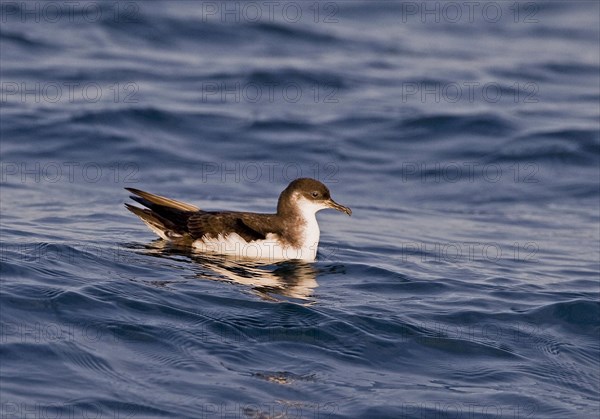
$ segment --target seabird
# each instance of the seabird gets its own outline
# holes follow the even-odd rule
[[[131,198],[147,208],[142,208],[126,203],[126,208],[137,216],[162,239],[180,244],[187,244],[200,251],[256,259],[280,260],[293,259],[315,261],[320,235],[320,231],[315,214],[322,209],[331,208],[351,215],[351,209],[337,203],[331,198],[329,189],[322,182],[309,178],[300,178],[291,182],[279,196],[276,214],[224,211],[204,211],[193,205],[156,195],[133,188],[124,188],[133,194]]]

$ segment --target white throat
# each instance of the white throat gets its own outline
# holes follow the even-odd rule
[[[299,212],[302,218],[303,224],[303,237],[301,243],[301,249],[302,253],[308,255],[308,257],[313,259],[316,255],[317,250],[320,238],[320,229],[316,217],[316,213],[321,210],[327,208],[327,206],[321,203],[317,203],[306,199],[303,197],[299,197],[297,201]]]

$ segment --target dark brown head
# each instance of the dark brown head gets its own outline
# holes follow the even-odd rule
[[[337,203],[331,198],[329,190],[322,182],[309,178],[300,178],[291,182],[285,190],[281,194],[278,201],[277,214],[282,215],[288,213],[300,212],[313,214],[322,209],[332,208],[345,213],[351,216],[352,211],[348,208]]]

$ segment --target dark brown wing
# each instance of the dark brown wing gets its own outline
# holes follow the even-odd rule
[[[172,199],[157,195],[146,192],[138,189],[132,188],[124,188],[134,194],[144,199],[145,202],[148,202],[162,207],[173,208],[183,212],[196,212],[201,210],[196,206]],[[151,207],[145,203],[141,203],[146,206]]]
[[[236,233],[248,242],[258,240],[265,239],[267,234],[277,232],[271,222],[272,216],[267,214],[256,214],[237,212],[200,212],[191,216],[187,223],[188,230],[194,240],[205,236],[213,238],[217,238],[219,234],[225,236],[232,233]]]

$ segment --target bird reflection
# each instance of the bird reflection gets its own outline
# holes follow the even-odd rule
[[[158,257],[184,256],[193,262],[201,271],[195,273],[198,278],[233,282],[251,288],[253,292],[262,298],[273,301],[282,301],[284,297],[310,301],[314,290],[318,285],[316,278],[318,271],[309,263],[298,260],[287,260],[274,263],[266,261],[262,262],[257,260],[195,252],[188,247],[174,245],[163,240],[157,240],[145,247],[144,253]]]

